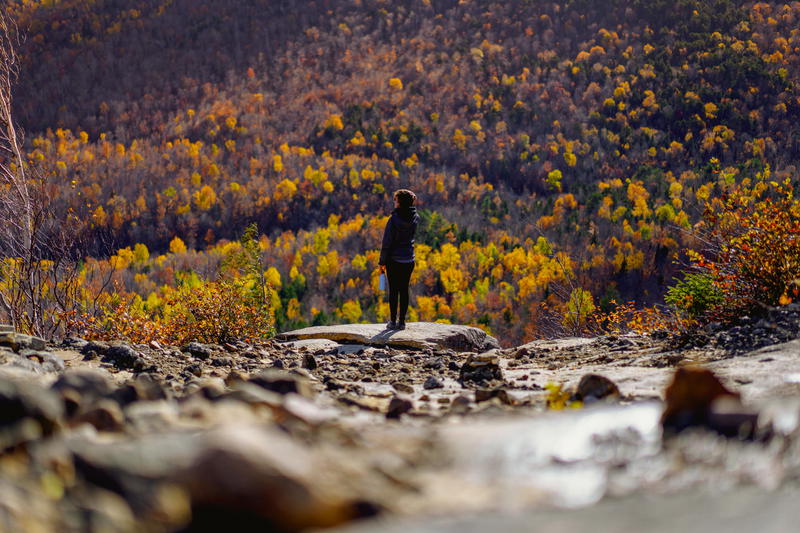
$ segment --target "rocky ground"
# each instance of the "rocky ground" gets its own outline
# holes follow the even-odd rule
[[[218,529],[296,531],[337,526],[352,531],[428,530],[432,531],[527,530],[531,520],[550,530],[640,531],[644,522],[661,532],[679,514],[698,517],[680,530],[708,530],[714,509],[724,509],[729,531],[750,531],[755,510],[769,509],[761,529],[773,531],[800,518],[792,499],[800,486],[800,325],[800,309],[791,306],[728,330],[715,325],[692,337],[620,336],[535,342],[506,350],[478,329],[415,323],[403,332],[387,332],[379,325],[309,328],[260,344],[162,346],[70,339],[54,344],[0,329],[0,531],[201,531]],[[710,369],[722,382],[705,373],[679,373],[685,381],[668,387],[678,369],[697,365]]]

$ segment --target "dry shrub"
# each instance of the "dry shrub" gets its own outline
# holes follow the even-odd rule
[[[712,283],[700,285],[696,298],[687,300],[689,304],[696,303],[699,297],[707,298],[713,293],[702,318],[729,321],[745,315],[758,314],[768,307],[788,304],[800,298],[800,201],[794,197],[794,188],[789,178],[780,183],[762,178],[752,182],[746,180],[722,197],[708,202],[704,218],[710,228],[705,249],[689,252],[694,271]],[[691,308],[684,305],[682,310],[690,312]]]
[[[156,341],[171,345],[179,345],[192,341],[211,343],[222,343],[235,340],[252,341],[271,337],[274,333],[274,319],[272,311],[266,300],[255,297],[253,287],[244,280],[224,280],[213,282],[205,282],[198,285],[185,285],[170,292],[156,303],[146,302],[136,295],[113,293],[99,307],[99,311],[91,316],[83,315],[70,326],[84,338],[106,340],[124,340],[141,343]]]

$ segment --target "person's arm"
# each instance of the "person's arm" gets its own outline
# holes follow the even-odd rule
[[[393,217],[390,217],[386,225],[383,237],[380,255],[379,265],[384,268],[389,258],[389,257],[394,236]]]

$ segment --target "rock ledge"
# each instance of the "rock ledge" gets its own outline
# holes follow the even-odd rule
[[[339,343],[387,346],[422,349],[428,348],[451,349],[457,351],[468,351],[483,352],[499,347],[498,341],[479,328],[461,325],[455,325],[425,322],[408,323],[406,329],[397,331],[387,330],[383,324],[353,324],[311,327],[278,334],[278,340],[295,341],[309,339],[325,339]]]

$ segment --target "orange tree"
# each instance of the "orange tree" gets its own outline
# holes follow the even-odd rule
[[[753,181],[747,179],[722,196],[707,203],[704,218],[710,230],[702,250],[689,250],[695,273],[686,277],[670,290],[667,300],[681,310],[700,317],[728,320],[750,314],[756,314],[765,307],[789,304],[800,296],[800,201],[795,196],[794,186],[789,178],[781,182],[767,180],[770,172],[766,171],[763,176]]]

